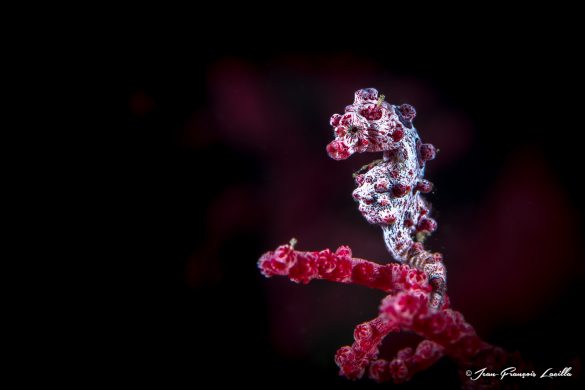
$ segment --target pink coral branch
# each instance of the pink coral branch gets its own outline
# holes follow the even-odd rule
[[[259,260],[258,265],[264,275],[268,277],[276,275],[287,276],[294,282],[306,284],[315,279],[322,279],[336,282],[357,284],[391,293],[406,290],[416,289],[430,293],[431,289],[424,272],[414,269],[402,264],[392,263],[384,265],[358,258],[353,258],[351,249],[347,246],[341,246],[334,253],[328,249],[311,252],[296,251],[291,244],[279,246],[275,251],[265,253]]]
[[[378,317],[370,321],[363,323],[357,326],[354,331],[354,343],[350,346],[341,347],[337,352],[335,356],[335,361],[340,369],[340,375],[344,376],[349,379],[356,379],[361,378],[371,362],[377,358],[379,352],[378,348],[385,337],[390,333],[399,330],[398,326],[388,321],[381,317]]]
[[[402,383],[412,378],[413,375],[430,367],[444,355],[444,348],[440,345],[429,340],[422,340],[414,351],[411,347],[400,350],[392,361],[388,361],[383,359],[379,359],[372,362],[369,369],[369,377],[378,382],[383,382],[392,380],[396,383]]]
[[[471,325],[465,321],[462,314],[449,308],[449,301],[447,295],[440,310],[435,310],[428,304],[434,294],[425,272],[402,264],[393,263],[384,265],[358,258],[353,258],[351,248],[343,245],[334,252],[327,249],[320,251],[298,251],[290,244],[279,246],[275,251],[267,252],[260,258],[258,265],[264,275],[270,277],[275,275],[288,276],[292,281],[305,284],[315,279],[320,279],[343,283],[352,283],[378,289],[390,293],[382,300],[379,317],[356,326],[354,333],[354,344],[340,348],[335,355],[335,360],[340,369],[340,375],[353,379],[361,378],[367,369],[371,378],[379,382],[391,380],[398,384],[408,380],[415,374],[429,367],[443,356],[449,356],[460,365],[461,370],[477,367],[489,367],[495,369],[503,366],[508,359],[504,351],[481,340]],[[378,358],[379,346],[388,334],[401,331],[411,331],[425,338],[415,350],[405,349],[399,352],[395,358],[389,361]]]

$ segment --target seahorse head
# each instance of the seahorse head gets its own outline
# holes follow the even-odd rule
[[[373,88],[356,90],[353,104],[346,107],[344,115],[334,114],[329,121],[334,130],[334,140],[327,145],[327,151],[330,157],[336,160],[343,160],[355,153],[388,151],[396,148],[405,135],[405,130],[413,127],[412,121],[416,115],[415,109],[407,103],[397,107],[384,101],[384,95],[379,95],[377,90]]]

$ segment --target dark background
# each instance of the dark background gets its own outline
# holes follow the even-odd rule
[[[582,353],[582,277],[580,180],[581,132],[575,37],[571,24],[560,28],[538,23],[528,28],[512,24],[500,36],[489,31],[469,31],[470,25],[456,25],[451,32],[432,29],[386,38],[368,32],[325,42],[300,34],[288,44],[259,35],[231,36],[215,45],[202,30],[179,41],[136,32],[108,62],[115,72],[111,94],[119,112],[115,125],[129,155],[120,185],[131,190],[122,200],[127,209],[130,275],[121,280],[129,292],[122,316],[137,321],[119,322],[122,351],[110,367],[134,380],[179,382],[190,388],[209,378],[218,384],[377,386],[367,378],[354,383],[339,377],[333,357],[338,347],[352,343],[353,326],[374,317],[383,294],[360,287],[317,281],[302,287],[284,279],[262,277],[255,265],[260,255],[296,236],[299,250],[317,250],[350,244],[356,256],[383,262],[389,261],[379,228],[366,224],[353,201],[351,172],[378,156],[366,153],[338,163],[326,157],[325,146],[332,138],[329,117],[352,102],[355,89],[375,86],[392,104],[411,103],[419,112],[414,122],[424,142],[430,142],[440,149],[437,159],[428,164],[426,177],[436,185],[429,197],[440,229],[428,240],[429,249],[443,252],[449,272],[449,293],[454,309],[460,310],[486,341],[520,353],[539,368],[572,366],[578,376]],[[457,387],[456,368],[446,359],[413,379],[405,388],[428,386],[441,379],[446,387]],[[385,349],[413,342],[410,337],[393,337]],[[560,378],[547,383],[558,388],[575,384],[574,379]],[[331,34],[343,28],[333,24]]]

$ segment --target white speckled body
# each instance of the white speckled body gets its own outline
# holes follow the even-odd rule
[[[356,179],[358,186],[353,193],[353,197],[359,204],[359,210],[369,223],[378,224],[382,227],[385,243],[389,252],[396,261],[403,262],[406,258],[406,253],[413,242],[412,238],[422,217],[428,216],[429,207],[418,191],[414,191],[418,182],[422,180],[424,175],[424,164],[421,168],[417,154],[417,145],[421,144],[416,128],[406,128],[403,139],[395,145],[395,149],[384,153],[384,161],[376,165],[363,175],[359,175]],[[395,196],[392,191],[398,184],[406,187],[407,191],[404,196]]]

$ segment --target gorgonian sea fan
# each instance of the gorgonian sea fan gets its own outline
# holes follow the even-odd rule
[[[358,284],[382,290],[389,294],[381,303],[379,317],[355,327],[353,344],[339,349],[334,357],[342,375],[351,379],[361,378],[367,370],[369,377],[379,382],[392,380],[396,383],[407,381],[416,373],[427,368],[443,356],[449,356],[458,363],[462,380],[465,385],[491,386],[500,384],[492,377],[471,383],[465,374],[466,370],[478,367],[500,368],[507,364],[521,365],[518,355],[510,355],[480,339],[472,326],[465,321],[462,314],[449,308],[449,300],[446,294],[446,271],[441,254],[426,251],[422,242],[438,227],[436,221],[430,217],[430,205],[421,195],[431,191],[434,185],[424,178],[425,164],[436,157],[434,145],[422,143],[413,123],[417,111],[409,104],[391,105],[373,87],[356,91],[353,104],[346,107],[344,114],[334,114],[330,121],[335,139],[327,145],[326,151],[334,160],[345,160],[355,153],[382,152],[382,158],[363,167],[353,175],[357,186],[352,195],[361,213],[369,223],[381,226],[385,244],[394,262],[385,265],[353,257],[350,247],[342,246],[333,252],[328,249],[317,251],[299,251],[294,248],[296,240],[263,255],[257,265],[267,278],[276,275],[287,276],[294,282],[306,284],[315,279]],[[391,360],[379,359],[380,342],[390,333],[409,330],[425,338],[416,348],[404,348]]]

